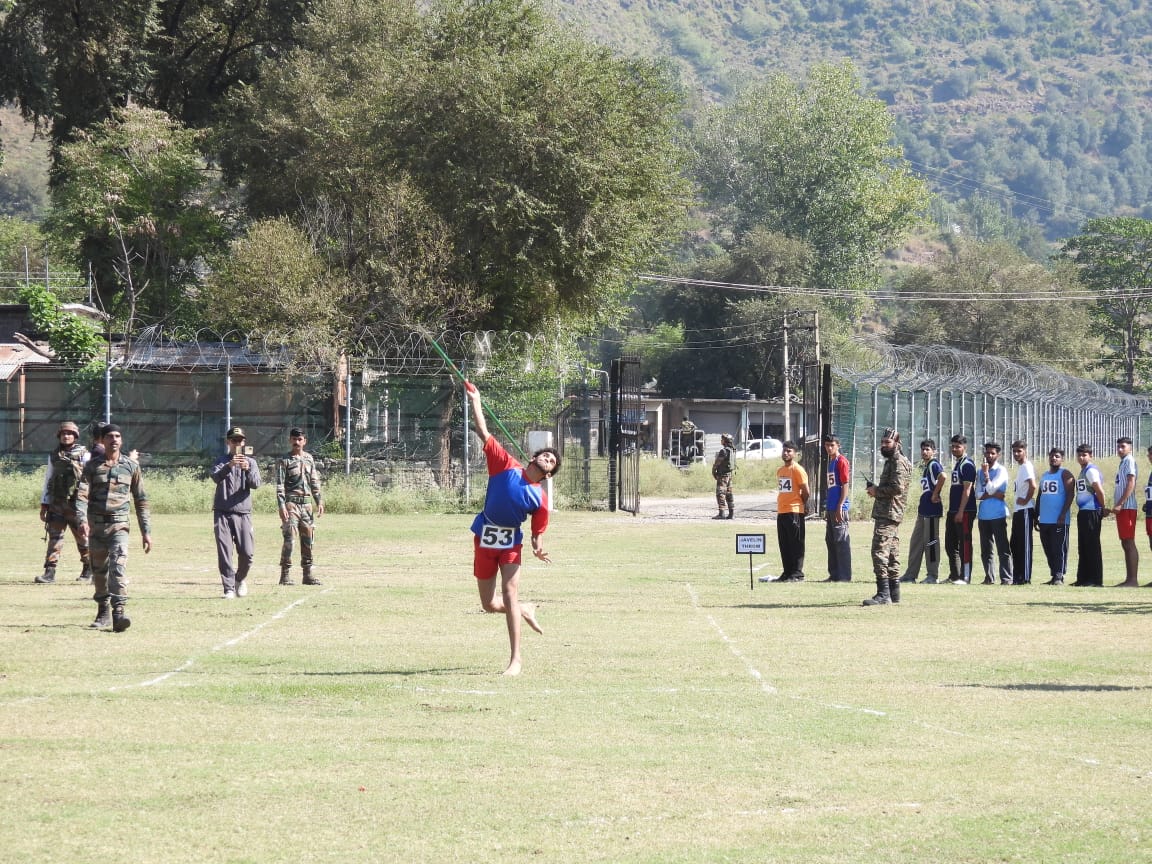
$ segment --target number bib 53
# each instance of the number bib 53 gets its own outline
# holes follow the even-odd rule
[[[479,544],[482,548],[503,550],[514,548],[517,530],[515,526],[501,526],[490,523],[485,523],[480,533]]]

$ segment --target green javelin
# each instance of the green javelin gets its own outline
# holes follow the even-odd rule
[[[481,399],[481,405],[491,419],[498,427],[523,459],[527,461],[528,457],[520,447],[518,443],[489,405]],[[447,364],[462,384],[468,384],[467,380],[461,371],[446,353],[430,333],[424,332],[422,334]]]

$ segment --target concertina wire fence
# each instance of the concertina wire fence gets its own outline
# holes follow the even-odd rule
[[[1051,447],[1062,447],[1069,457],[1080,443],[1088,443],[1097,455],[1112,455],[1117,437],[1130,436],[1138,448],[1152,444],[1152,398],[1119,391],[1039,365],[1025,365],[996,357],[971,353],[944,346],[894,346],[875,338],[856,340],[860,351],[831,363],[834,377],[833,428],[855,467],[870,465],[873,477],[879,469],[879,436],[888,426],[900,433],[905,452],[915,463],[920,440],[933,439],[944,453],[953,434],[967,436],[970,454],[991,440],[1007,449],[1015,439],[1027,442],[1032,459],[1043,461]]]

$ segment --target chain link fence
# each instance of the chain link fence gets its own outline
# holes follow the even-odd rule
[[[931,437],[943,451],[953,434],[964,434],[974,449],[993,439],[1006,448],[1017,438],[1026,441],[1032,454],[1039,456],[1058,446],[1070,454],[1080,443],[1089,443],[1097,454],[1112,452],[1116,438],[1126,435],[1138,443],[1152,443],[1152,398],[1133,395],[1041,366],[1031,366],[942,346],[893,346],[875,339],[857,341],[855,351],[834,361],[833,428],[854,466],[870,466],[874,477],[879,465],[879,436],[887,426],[896,429],[905,443],[904,452],[916,454],[919,441]]]

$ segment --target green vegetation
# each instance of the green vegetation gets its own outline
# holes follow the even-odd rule
[[[503,620],[479,613],[466,516],[324,517],[317,537],[319,588],[275,588],[279,535],[272,515],[256,517],[257,556],[250,597],[221,601],[208,516],[157,516],[152,554],[144,556],[135,535],[129,554],[133,627],[120,636],[86,629],[96,610],[85,585],[32,585],[44,549],[35,530],[11,532],[8,554],[18,564],[0,574],[9,624],[0,628],[0,723],[5,771],[0,846],[10,860],[76,864],[107,861],[372,862],[777,862],[781,864],[937,864],[997,860],[1113,864],[1147,861],[1151,826],[1143,788],[1152,753],[1148,733],[1149,600],[1137,591],[1076,588],[908,586],[899,608],[862,609],[868,525],[853,526],[858,582],[845,585],[749,585],[748,557],[734,554],[733,531],[767,531],[769,555],[752,557],[758,573],[773,571],[772,523],[664,523],[626,515],[562,513],[546,535],[554,564],[526,563],[522,594],[538,604],[545,635],[526,634],[523,676],[503,679],[507,648]],[[1118,543],[1107,537],[1108,581],[1119,581]],[[807,569],[815,578],[823,566],[823,544],[811,543]],[[68,549],[60,572],[72,573],[76,552]]]
[[[847,59],[861,69],[866,83],[888,103],[897,120],[898,139],[914,169],[931,182],[933,190],[954,201],[982,190],[1013,215],[1041,225],[1052,240],[1074,234],[1086,215],[1120,214],[1152,216],[1147,209],[1152,179],[1152,66],[1152,6],[1130,0],[1011,0],[955,3],[938,0],[769,0],[755,5],[725,0],[693,4],[669,26],[666,3],[650,0],[560,0],[570,18],[608,44],[645,55],[671,58],[689,84],[727,98],[734,81],[752,81],[767,72],[799,76],[816,63]]]

